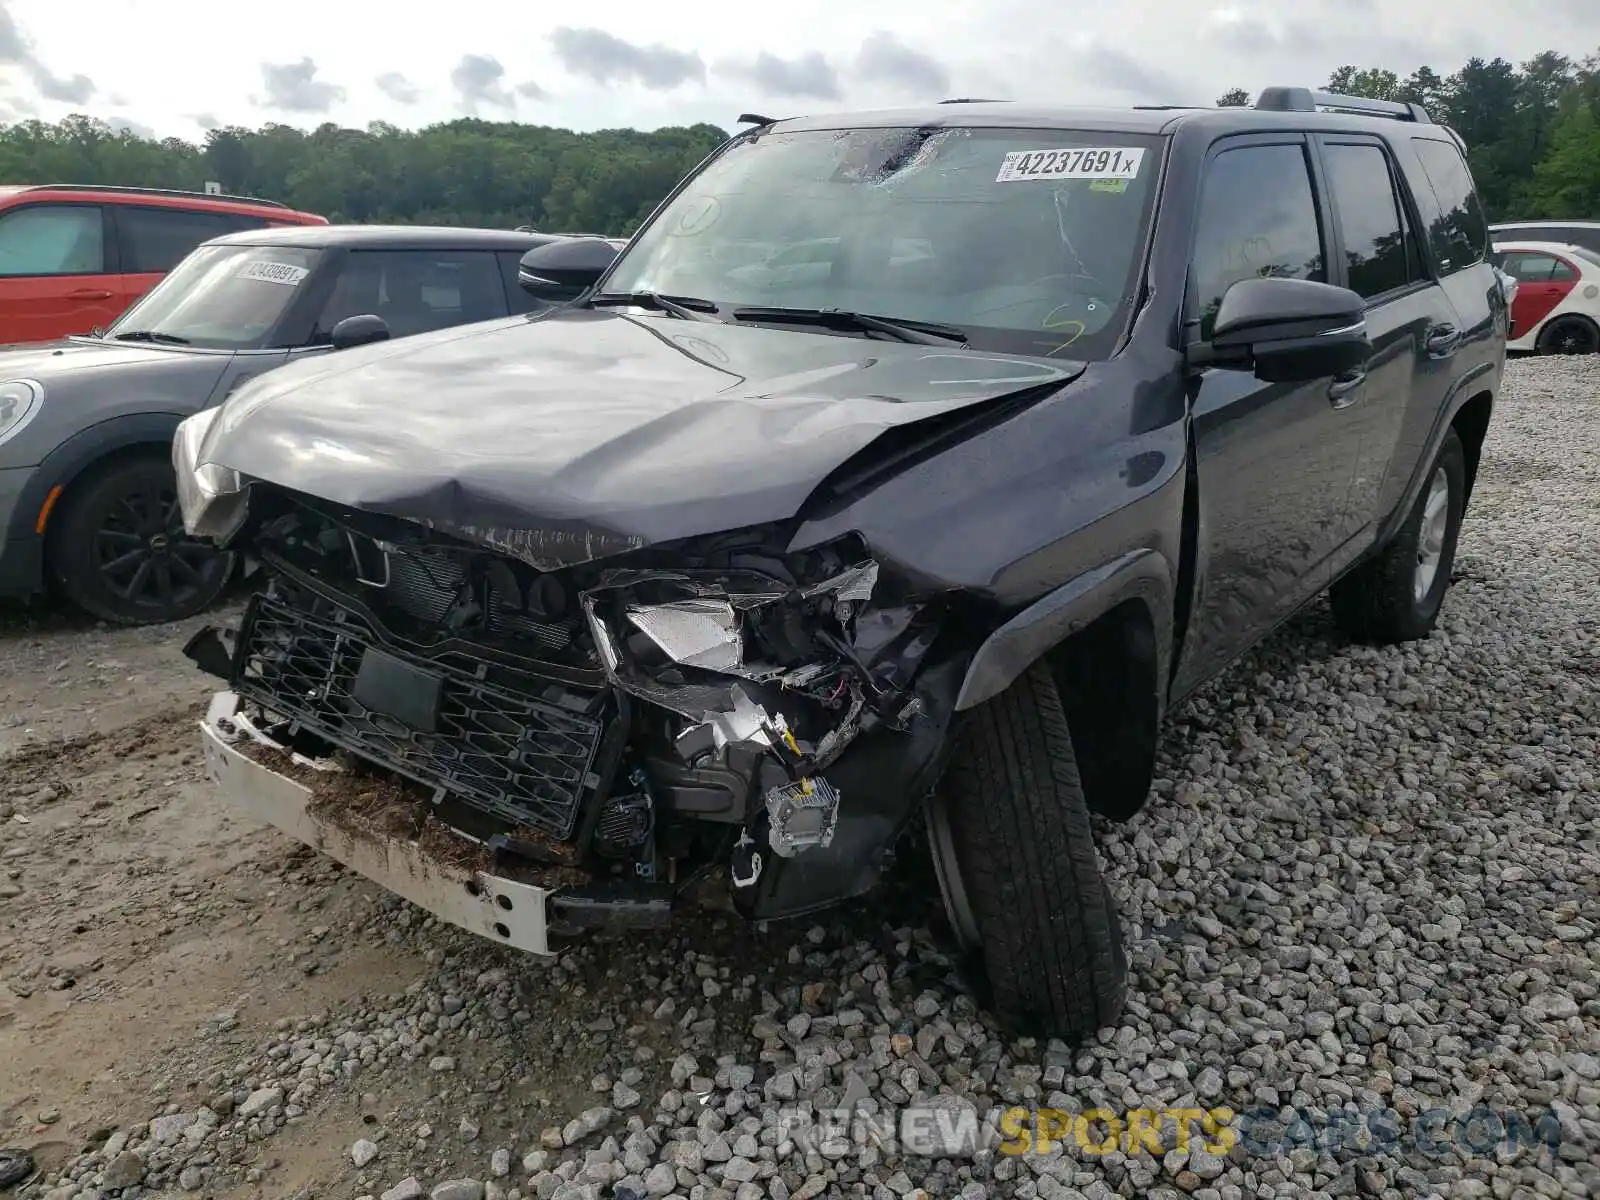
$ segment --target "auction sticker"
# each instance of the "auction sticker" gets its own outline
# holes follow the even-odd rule
[[[1138,177],[1144,155],[1143,148],[1078,148],[1008,152],[1004,157],[995,181],[1004,182],[1051,179],[1130,180]]]
[[[257,260],[246,264],[238,274],[238,278],[260,280],[290,286],[298,286],[309,273],[308,269],[297,265]]]

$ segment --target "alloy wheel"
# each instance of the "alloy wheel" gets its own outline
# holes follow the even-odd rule
[[[108,590],[124,603],[142,609],[177,611],[210,586],[209,571],[218,553],[216,549],[185,534],[176,489],[147,484],[130,489],[109,506],[93,536],[92,559]]]
[[[1441,464],[1436,470],[1430,482],[1418,535],[1417,554],[1413,583],[1413,593],[1416,603],[1422,603],[1432,590],[1442,561],[1449,520],[1450,485],[1447,473]]]

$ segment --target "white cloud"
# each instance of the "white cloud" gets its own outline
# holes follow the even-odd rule
[[[268,22],[249,9],[201,0],[149,0],[137,7],[104,0],[1,0],[28,57],[0,55],[0,85],[49,120],[75,110],[110,116],[109,95],[127,101],[118,114],[164,133],[193,137],[195,112],[229,125],[283,120],[310,127],[328,119],[361,128],[375,119],[410,127],[456,118],[468,101],[486,115],[586,128],[711,122],[730,128],[736,115],[755,107],[781,115],[937,99],[936,91],[1061,103],[1209,103],[1227,88],[1320,83],[1345,62],[1408,72],[1425,63],[1447,75],[1473,53],[1520,62],[1549,47],[1579,56],[1600,46],[1600,0],[1459,0],[1444,23],[1433,10],[1357,0],[1224,0],[1199,8],[1182,0],[1137,0],[1097,9],[1046,0],[995,0],[984,6],[949,0],[817,0],[811,5],[756,6],[724,0],[668,5],[656,0],[614,0],[591,11],[543,10],[522,0],[454,0],[447,21],[372,21],[365,8],[316,0],[279,0]],[[469,57],[497,64],[500,75],[451,78]],[[250,97],[271,98],[270,79],[295,107],[256,108]]]

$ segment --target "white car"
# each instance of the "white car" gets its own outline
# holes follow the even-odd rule
[[[1563,243],[1507,240],[1494,243],[1496,266],[1518,282],[1511,304],[1511,326],[1507,349],[1548,354],[1588,354],[1600,352],[1600,255],[1581,246]]]

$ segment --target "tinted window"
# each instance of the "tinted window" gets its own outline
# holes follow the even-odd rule
[[[1368,144],[1332,144],[1325,147],[1330,186],[1343,240],[1350,288],[1368,299],[1402,287],[1421,278],[1420,263],[1416,244],[1395,189],[1387,155],[1379,146]]]
[[[1550,276],[1551,281],[1563,281],[1572,280],[1578,278],[1578,272],[1568,263],[1559,259],[1553,260]]]
[[[0,216],[0,276],[42,276],[103,273],[105,269],[103,219],[100,207],[73,205],[36,205],[13,210]]]
[[[374,313],[385,321],[393,338],[506,315],[506,307],[499,269],[492,252],[354,251],[349,254],[313,332],[313,341],[327,341],[335,324],[349,316]]]
[[[128,206],[120,206],[116,209],[123,254],[123,271],[130,274],[163,273],[169,270],[202,242],[238,229],[226,214]]]
[[[1466,162],[1454,143],[1414,137],[1413,144],[1438,206],[1438,217],[1429,221],[1428,236],[1442,275],[1461,270],[1482,260],[1489,245],[1487,225]]]
[[[1231,284],[1246,278],[1278,276],[1325,281],[1323,244],[1306,158],[1301,146],[1247,146],[1222,152],[1211,161],[1203,190],[1190,283],[1202,338],[1208,338],[1224,293]]]
[[[521,258],[525,250],[496,252],[496,257],[500,267],[503,287],[511,313],[525,313],[543,310],[549,306],[526,291],[519,284],[518,275]]]

